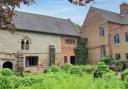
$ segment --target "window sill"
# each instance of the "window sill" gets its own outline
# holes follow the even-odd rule
[[[113,45],[118,46],[121,44],[117,43],[119,44],[116,43]]]
[[[27,68],[30,67],[38,67],[38,65],[35,65],[31,66],[26,66]]]

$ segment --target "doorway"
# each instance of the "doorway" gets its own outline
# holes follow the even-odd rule
[[[7,68],[12,69],[13,68],[13,64],[10,62],[6,62],[3,64],[3,68]]]
[[[70,63],[73,64],[77,64],[77,62],[75,56],[70,56]]]

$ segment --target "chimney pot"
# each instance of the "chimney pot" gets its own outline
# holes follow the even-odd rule
[[[124,2],[120,5],[120,14],[123,15],[124,15],[128,13],[128,3]]]

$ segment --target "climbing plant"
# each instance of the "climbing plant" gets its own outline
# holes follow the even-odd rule
[[[87,44],[87,39],[84,39],[82,38],[77,41],[77,46],[74,50],[76,57],[77,61],[77,65],[78,64],[82,65],[80,64],[86,64],[87,62],[88,53]]]

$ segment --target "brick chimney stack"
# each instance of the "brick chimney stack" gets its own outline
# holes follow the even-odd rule
[[[128,13],[128,3],[124,2],[120,5],[120,14],[122,15],[126,15],[124,14]]]

